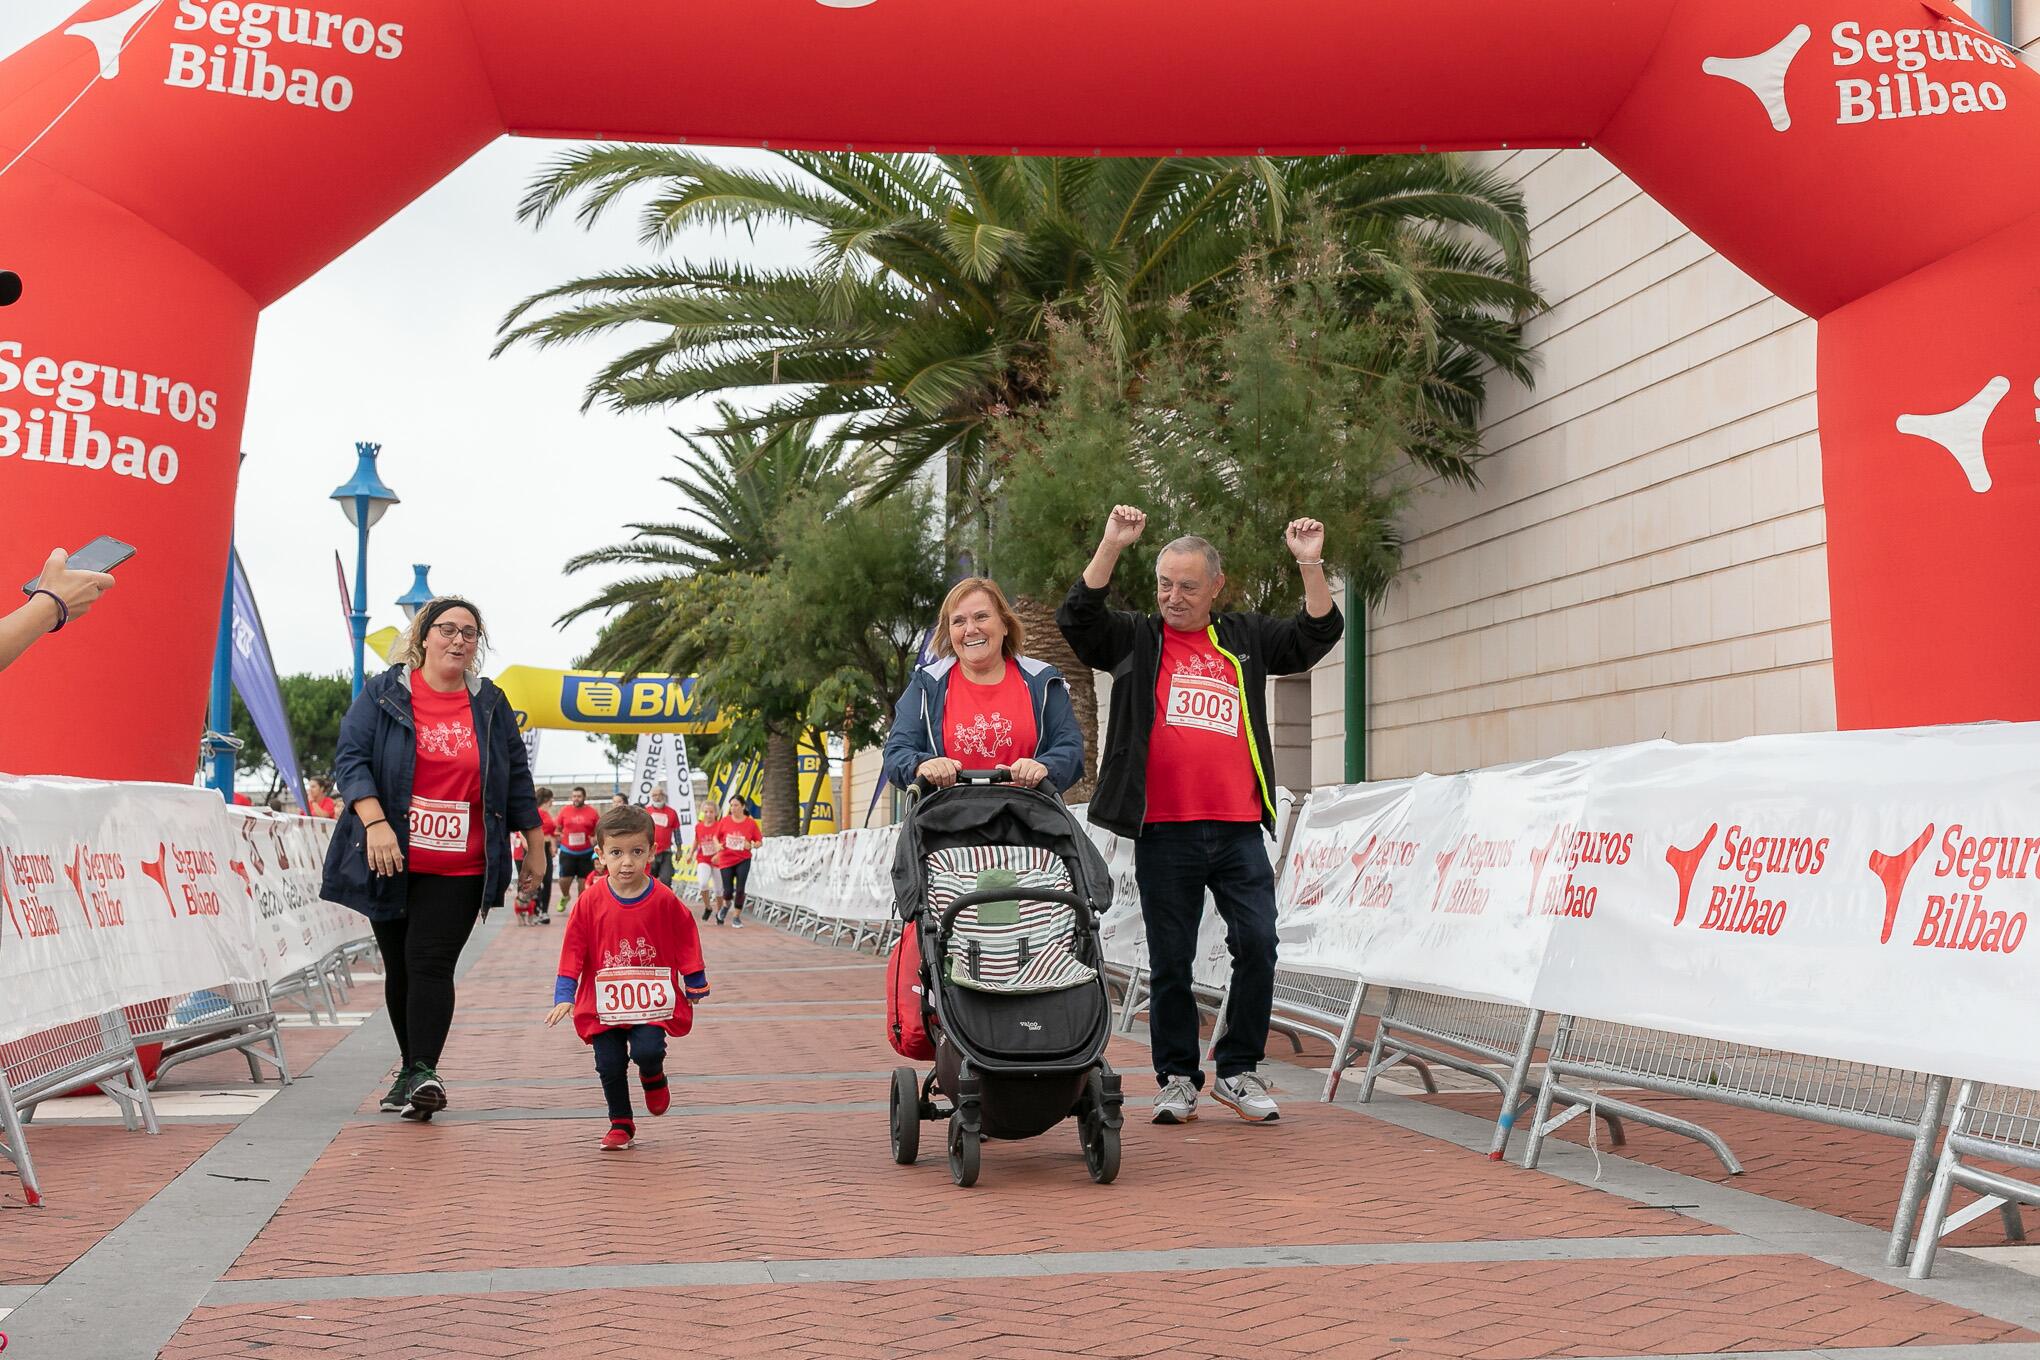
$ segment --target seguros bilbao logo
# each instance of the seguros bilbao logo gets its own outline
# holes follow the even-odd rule
[[[1532,876],[1527,908],[1530,915],[1590,920],[1598,900],[1598,886],[1577,881],[1575,875],[1582,865],[1620,867],[1629,864],[1634,851],[1635,833],[1585,830],[1569,822],[1555,827],[1548,840],[1530,853]],[[1548,867],[1562,870],[1547,876]]]
[[[1829,70],[1849,72],[1833,79],[1837,126],[1940,116],[2003,112],[2008,106],[2008,91],[1991,75],[2020,67],[2016,55],[1987,34],[1949,18],[1927,28],[1872,28],[1852,19],[1838,23],[1829,31]],[[1747,56],[1709,56],[1700,64],[1704,74],[1741,84],[1757,98],[1775,131],[1785,132],[1794,127],[1786,81],[1813,36],[1812,28],[1801,22],[1769,49]]]
[[[121,888],[125,880],[125,864],[118,853],[92,851],[91,846],[81,844],[74,853],[73,860],[62,867],[77,896],[88,924],[102,928],[123,926],[125,922],[124,903]]]
[[[1880,943],[1890,943],[1912,873],[1934,847],[1929,876],[1937,890],[1926,894],[1912,946],[1970,952],[2011,954],[2021,945],[2028,923],[2027,913],[1995,905],[1994,885],[2040,877],[2040,838],[1974,834],[1960,822],[1948,825],[1934,848],[1936,824],[1930,822],[1907,847],[1891,853],[1872,852],[1867,865],[1884,887],[1885,901]]]
[[[1668,847],[1664,857],[1677,882],[1677,904],[1672,924],[1675,928],[1684,922],[1703,874],[1710,878],[1705,906],[1697,923],[1699,929],[1774,938],[1784,926],[1790,903],[1772,880],[1816,876],[1825,870],[1830,838],[1755,834],[1740,825],[1731,825],[1724,834],[1716,822],[1688,848]]]
[[[355,85],[351,77],[310,64],[339,53],[393,62],[404,54],[405,25],[304,6],[227,0],[176,0],[172,31],[185,37],[171,40],[163,84],[174,89],[197,90],[341,114],[354,103]],[[69,25],[64,32],[92,43],[103,79],[112,80],[122,73],[122,56],[144,24],[170,0],[145,0],[110,16]]]
[[[18,938],[32,939],[60,935],[61,927],[54,905],[47,897],[56,885],[56,865],[49,854],[30,852],[15,853],[0,846],[0,900]]]

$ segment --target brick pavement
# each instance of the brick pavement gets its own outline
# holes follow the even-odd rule
[[[1251,1127],[1214,1108],[1189,1128],[1153,1128],[1130,1109],[1122,1178],[1108,1188],[1087,1181],[1072,1129],[984,1148],[982,1181],[968,1192],[949,1184],[936,1125],[924,1129],[922,1163],[898,1168],[886,1155],[885,1074],[896,1061],[880,1035],[882,968],[873,961],[755,927],[706,935],[715,998],[672,1052],[676,1115],[640,1122],[640,1147],[622,1155],[596,1153],[600,1098],[587,1049],[567,1031],[540,1028],[559,932],[497,927],[460,987],[463,1005],[444,1063],[457,1115],[420,1128],[373,1112],[374,1088],[348,1091],[325,1149],[170,1343],[164,1357],[569,1356],[620,1345],[720,1356],[1390,1356],[1443,1360],[1937,1346],[2039,1345],[2040,1304],[1990,1311],[1909,1290],[1868,1256],[1839,1265],[1782,1236],[1777,1243],[1555,1176],[1502,1165],[1351,1108],[1317,1106],[1303,1076],[1291,1076],[1279,1125]],[[1144,1047],[1117,1039],[1112,1051],[1135,1096],[1146,1094]],[[54,1130],[137,1147],[149,1142],[111,1129]],[[1846,1213],[1845,1197],[1789,1194],[1779,1198]],[[1447,1096],[1434,1103],[1489,1114],[1493,1103]],[[171,1135],[218,1137],[214,1126],[182,1126]]]

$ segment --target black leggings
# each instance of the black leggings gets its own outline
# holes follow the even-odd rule
[[[384,962],[386,1004],[404,1064],[420,1063],[436,1069],[451,1025],[455,1004],[454,970],[460,954],[476,922],[481,907],[482,875],[451,876],[411,873],[408,879],[408,908],[405,918],[373,922],[373,931]]]
[[[721,895],[725,903],[725,910],[733,910],[740,916],[744,908],[746,887],[751,860],[747,858],[718,870],[721,883]]]

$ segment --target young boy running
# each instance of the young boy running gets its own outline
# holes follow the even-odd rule
[[[692,1005],[710,995],[697,929],[691,915],[670,890],[649,877],[654,827],[642,808],[627,805],[603,812],[596,830],[597,846],[608,876],[590,884],[571,911],[556,979],[555,1003],[544,1023],[554,1026],[571,1014],[579,1037],[592,1046],[611,1125],[599,1144],[603,1151],[621,1151],[634,1145],[635,1124],[627,1079],[628,1063],[637,1063],[649,1114],[664,1115],[671,1102],[664,1067],[667,1035],[683,1036],[691,1030]]]

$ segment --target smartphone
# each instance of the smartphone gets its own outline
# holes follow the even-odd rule
[[[67,564],[71,569],[104,573],[125,562],[137,553],[134,546],[111,536],[103,535],[68,556]],[[41,579],[39,575],[24,584],[22,590],[24,595],[32,594]]]

